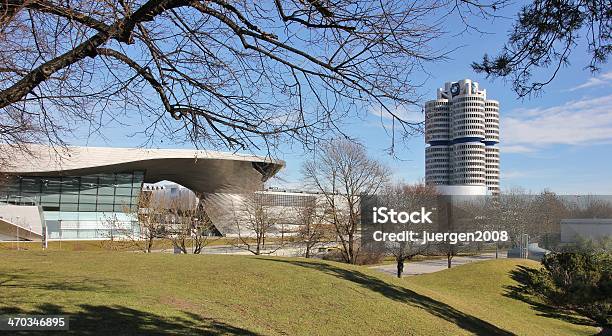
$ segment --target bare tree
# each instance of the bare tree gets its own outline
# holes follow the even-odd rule
[[[322,205],[314,197],[303,206],[298,209],[297,218],[297,223],[299,227],[297,234],[297,242],[304,245],[304,257],[309,259],[312,255],[312,250],[318,245],[332,240],[334,235],[332,233],[333,230],[325,219],[326,214]]]
[[[163,238],[167,236],[167,223],[172,217],[171,209],[166,202],[153,199],[152,193],[147,193],[143,191],[140,195],[137,209],[129,209],[125,212],[137,219],[139,230],[133,234],[129,236],[131,241],[144,252],[151,253],[153,246],[155,240]]]
[[[536,216],[535,220],[528,232],[532,237],[537,238],[538,243],[543,247],[549,249],[555,248],[560,242],[560,226],[561,220],[569,217],[569,211],[568,202],[563,197],[558,195],[551,191],[545,190],[533,198],[531,202],[532,211]]]
[[[398,184],[386,186],[381,193],[381,201],[389,208],[399,211],[415,211],[424,207],[431,210],[437,203],[438,194],[434,186],[419,183],[412,185]],[[422,223],[417,224],[408,222],[404,224],[401,223],[395,224],[394,231],[398,232],[405,231],[411,231],[415,232],[415,240],[406,240],[398,242],[386,242],[386,251],[393,256],[397,265],[397,277],[401,279],[404,268],[405,261],[410,261],[418,255],[425,253],[430,247],[430,243],[423,243],[420,233],[424,230],[430,230],[430,224]]]
[[[451,269],[452,265],[452,262],[453,258],[463,251],[464,246],[456,244],[453,244],[447,241],[443,241],[443,242],[436,243],[435,247],[437,252],[445,256],[447,260],[447,268]]]
[[[390,172],[388,168],[381,163],[368,156],[363,146],[347,140],[335,140],[322,146],[320,154],[305,162],[302,169],[304,177],[309,186],[319,191],[324,197],[329,214],[328,219],[334,227],[337,237],[342,245],[342,253],[344,261],[348,263],[356,263],[359,250],[358,241],[358,233],[361,218],[360,197],[364,195],[372,195],[377,193],[384,184],[388,182]]]
[[[156,201],[152,201],[152,193],[143,191],[140,194],[138,201],[138,206],[132,207],[126,205],[123,207],[122,218],[119,218],[118,214],[114,214],[105,219],[105,226],[102,235],[110,240],[108,244],[108,248],[114,248],[114,242],[118,242],[121,245],[130,248],[134,248],[145,253],[151,253],[155,240],[167,237],[167,224],[171,217],[171,211],[165,202]],[[132,226],[132,223],[137,223],[137,226]]]
[[[339,121],[360,115],[368,109],[380,110],[395,121],[391,131],[409,135],[420,131],[421,124],[404,119],[395,109],[396,105],[414,104],[418,98],[414,91],[420,84],[412,81],[410,75],[425,63],[441,59],[445,53],[432,48],[431,43],[442,34],[444,20],[457,14],[464,20],[473,16],[489,16],[506,1],[433,0],[421,1],[385,0],[341,0],[337,1],[299,0],[237,1],[215,0],[144,0],[108,1],[2,0],[0,4],[0,76],[0,142],[39,141],[62,143],[65,133],[85,124],[91,133],[102,131],[108,122],[133,118],[142,126],[135,130],[160,139],[235,148],[274,146],[280,140],[296,140],[308,146],[325,137],[341,133]]]
[[[153,190],[143,190],[140,194],[138,206],[124,206],[121,219],[116,213],[106,219],[105,237],[111,240],[107,243],[102,244],[114,248],[114,242],[119,242],[119,245],[131,247],[146,253],[151,253],[156,240],[163,240],[170,241],[173,247],[186,254],[191,252],[198,255],[210,241],[211,233],[214,233],[215,228],[197,195],[189,197],[169,197],[162,193],[157,193]],[[138,223],[134,227],[133,223]]]
[[[123,247],[122,243],[134,235],[133,229],[130,222],[129,227],[122,221],[118,218],[117,212],[103,218],[103,229],[98,232],[98,235],[106,239],[100,240],[100,248],[108,250],[117,250]],[[138,250],[142,250],[139,247]]]
[[[486,229],[501,232],[499,231],[505,230],[503,223],[501,219],[501,204],[498,197],[490,197],[492,198],[487,198],[484,205],[483,214],[485,223],[482,227]],[[505,243],[498,240],[494,242],[495,246],[495,258],[498,259],[499,258],[500,248]]]
[[[486,197],[459,195],[453,195],[449,196],[443,196],[441,201],[437,205],[441,215],[439,231],[452,235],[456,235],[463,232],[476,231],[481,231],[489,228],[488,220],[486,210]],[[451,268],[454,257],[461,253],[466,253],[471,251],[475,251],[481,247],[481,243],[472,241],[461,241],[450,238],[434,243],[434,248],[438,254],[445,256],[447,260],[447,267]],[[499,214],[493,214],[494,217]]]
[[[238,237],[238,243],[234,243],[235,246],[248,251],[254,255],[269,254],[273,254],[284,246],[284,228],[277,227],[281,224],[282,218],[272,206],[265,203],[261,194],[257,193],[251,194],[243,194],[241,200],[232,204],[232,218]],[[273,235],[275,235],[274,247],[270,249],[266,249],[266,240]]]
[[[170,240],[175,248],[185,255],[190,252],[194,254],[200,254],[203,248],[211,242],[211,237],[215,230],[215,227],[200,201],[197,197],[195,204],[184,204],[181,199],[173,199],[169,205],[170,205],[166,211],[168,214],[166,221],[166,229],[164,230],[165,238]],[[191,243],[191,249],[189,249],[189,243]]]
[[[568,216],[575,218],[612,218],[612,201],[610,198],[606,197],[591,195],[587,195],[583,196],[578,196],[578,200],[568,205],[570,213]]]
[[[500,227],[507,231],[512,245],[516,247],[520,245],[520,241],[524,234],[529,234],[532,227],[537,218],[537,214],[532,205],[533,195],[526,193],[523,189],[515,188],[501,193],[499,197],[499,205],[497,209],[499,212],[496,217],[499,221]]]
[[[508,233],[511,245],[515,247],[520,245],[525,235],[529,236],[530,241],[547,243],[547,239],[558,234],[560,221],[568,215],[567,204],[557,195],[549,191],[545,191],[538,194],[531,194],[518,187],[501,193],[496,197],[488,198],[483,208],[479,210],[478,214],[482,213],[482,217],[474,220],[473,223],[478,225],[478,229],[485,230],[502,230]]]

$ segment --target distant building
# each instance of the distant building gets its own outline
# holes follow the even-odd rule
[[[550,253],[550,251],[542,248],[538,246],[538,243],[529,243],[526,249],[519,247],[514,247],[507,252],[507,258],[525,258],[537,261],[541,261],[546,254]],[[524,255],[526,252],[526,256]]]
[[[288,189],[272,187],[267,188],[267,189],[257,192],[263,205],[267,206],[288,207],[294,208],[314,206],[315,204],[319,204],[324,198],[323,194],[294,189]]]
[[[194,209],[197,207],[199,200],[193,191],[183,186],[173,182],[167,182],[165,183],[156,183],[154,184],[144,183],[141,192],[141,197],[145,200],[148,206],[155,207],[171,207],[177,209],[184,209],[189,210]]]
[[[563,219],[560,224],[561,236],[561,243],[574,243],[580,240],[597,240],[606,237],[612,237],[612,219],[593,219]]]
[[[488,193],[495,194],[499,193],[499,150],[496,146],[499,142],[499,102],[487,98],[486,90],[480,89],[478,83],[466,78],[457,82],[446,82],[444,88],[437,89],[437,100],[428,101],[425,106],[425,139],[427,146],[425,150],[426,164],[426,183],[441,186],[470,186],[466,189],[471,195],[475,192],[484,194]],[[439,187],[441,193],[462,193],[462,188],[449,188]]]
[[[253,195],[225,194],[221,193],[212,195],[210,199],[226,206],[218,206],[211,210],[213,217],[217,218],[215,226],[223,228],[222,231],[225,236],[235,236],[239,234],[243,236],[253,235],[252,230],[247,229],[248,224],[243,221],[235,222],[241,217],[241,213],[249,206],[261,206],[272,219],[276,222],[267,234],[271,236],[286,235],[294,235],[304,225],[300,217],[308,207],[319,214],[324,213],[326,206],[325,195],[320,193],[297,190],[270,187],[263,190],[256,191]]]

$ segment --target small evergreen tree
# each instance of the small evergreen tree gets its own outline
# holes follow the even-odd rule
[[[560,308],[569,309],[592,320],[598,325],[604,329],[603,334],[609,333],[612,328],[612,254],[608,252],[604,253],[571,252],[549,254],[542,260],[543,268],[535,276],[531,283],[531,292],[543,298],[547,303]]]

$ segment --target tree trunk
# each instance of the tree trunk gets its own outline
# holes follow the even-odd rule
[[[400,278],[402,277],[402,275],[404,267],[404,261],[402,260],[398,260],[397,263],[397,277]]]
[[[151,253],[152,248],[153,238],[150,237],[148,240],[147,244],[146,253]]]
[[[195,238],[194,244],[195,242],[195,247],[193,253],[196,254],[201,254],[202,249],[204,244],[201,237],[197,238]]]
[[[450,269],[452,265],[452,254],[447,254],[447,268],[449,268]]]
[[[351,264],[356,264],[356,262],[353,249],[353,238],[351,233],[349,233],[348,238],[348,252],[347,250],[349,262]]]

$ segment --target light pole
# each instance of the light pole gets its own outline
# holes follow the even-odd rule
[[[44,226],[43,239],[43,249],[47,250],[46,249],[48,248],[48,228],[46,224],[46,222]]]
[[[17,249],[19,252],[20,248],[20,244],[19,229],[19,222],[20,216],[16,216],[15,225],[16,223],[17,233]]]
[[[61,219],[58,219],[59,231],[59,237],[60,235],[59,244],[59,250],[61,251],[62,235],[62,229],[61,225],[62,221]]]
[[[198,218],[194,218],[195,226],[193,230],[191,230],[192,246],[192,254],[194,254],[195,248],[194,243],[195,245],[195,235],[198,234]]]

